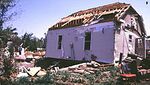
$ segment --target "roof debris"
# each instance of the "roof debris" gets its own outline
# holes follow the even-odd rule
[[[25,71],[31,76],[33,76],[37,74],[41,69],[41,67],[32,67],[34,68],[29,68],[31,69]]]
[[[108,68],[109,67],[114,66],[114,64],[100,64],[94,61],[92,61],[88,63],[83,63],[71,66],[64,68],[59,69],[59,71],[68,71],[72,73],[78,73],[83,74],[84,73],[89,74],[94,73],[98,70],[101,69],[99,70],[104,70]]]

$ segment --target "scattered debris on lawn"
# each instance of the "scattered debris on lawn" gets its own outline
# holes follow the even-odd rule
[[[81,73],[79,74],[87,73],[85,74],[95,73],[95,71],[100,70],[105,70],[106,68],[114,66],[114,64],[100,64],[94,61],[90,61],[92,62],[78,64],[76,65],[71,66],[64,68],[59,69],[59,71],[66,71],[74,73]]]

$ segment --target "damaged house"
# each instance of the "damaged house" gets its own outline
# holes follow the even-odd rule
[[[124,60],[128,55],[132,54],[137,55],[144,58],[144,45],[143,38],[146,34],[144,27],[142,18],[130,4],[122,3],[116,2],[118,3],[114,3],[85,10],[83,10],[79,11],[61,19],[58,23],[49,28],[47,35],[46,57],[61,59],[80,60],[95,60],[99,62],[112,63],[114,63],[120,59],[120,55]]]

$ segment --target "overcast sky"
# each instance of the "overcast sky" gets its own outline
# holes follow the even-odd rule
[[[78,11],[87,9],[91,8],[108,4],[118,2],[124,2],[132,5],[139,14],[143,16],[145,27],[147,31],[148,35],[150,35],[150,30],[148,32],[148,30],[150,27],[150,0],[147,0],[149,3],[147,6],[146,4],[146,0],[25,0],[20,0],[15,9],[18,13],[18,15],[11,21],[13,26],[17,28],[17,33],[18,31],[19,35],[23,35],[25,32],[32,33],[37,37],[39,37],[39,38],[44,36],[44,33],[46,33],[49,27],[56,23],[58,21],[63,17],[67,16],[73,13]]]

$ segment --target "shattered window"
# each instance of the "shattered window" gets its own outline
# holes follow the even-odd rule
[[[85,35],[85,41],[84,46],[84,50],[90,50],[91,38],[91,32],[86,32]]]
[[[62,35],[59,35],[58,38],[58,47],[56,48],[61,49],[62,47]]]

